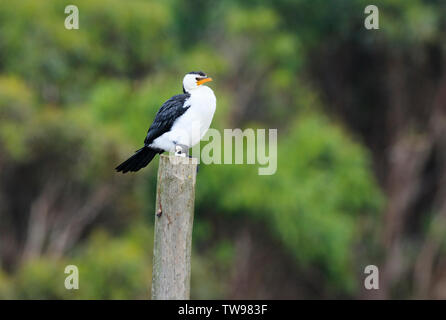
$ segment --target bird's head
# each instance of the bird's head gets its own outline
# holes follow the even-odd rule
[[[183,91],[186,92],[190,92],[190,91],[198,88],[205,83],[208,82],[212,81],[212,78],[208,77],[207,76],[206,74],[200,71],[192,71],[185,75],[184,79],[183,80]]]

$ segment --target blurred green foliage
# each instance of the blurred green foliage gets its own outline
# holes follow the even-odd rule
[[[91,230],[63,257],[54,257],[48,252],[19,264],[12,272],[0,272],[0,298],[126,299],[130,298],[143,299],[149,295],[151,272],[152,222],[156,161],[136,176],[115,176],[114,166],[140,146],[156,111],[167,98],[180,92],[182,75],[192,70],[204,70],[213,77],[218,104],[213,126],[218,129],[237,127],[278,128],[278,171],[272,176],[257,176],[257,166],[241,165],[202,165],[198,174],[192,284],[192,296],[196,298],[222,298],[227,296],[231,270],[236,267],[236,251],[231,237],[214,238],[215,215],[228,219],[264,224],[271,238],[282,246],[298,269],[319,269],[324,276],[320,281],[327,290],[339,296],[354,295],[357,289],[358,262],[355,247],[365,241],[361,222],[377,215],[384,202],[371,172],[370,157],[363,146],[334,120],[324,115],[313,88],[300,76],[311,48],[334,32],[347,35],[356,19],[349,20],[353,11],[362,17],[362,2],[355,4],[351,1],[247,1],[193,1],[190,5],[178,0],[161,1],[119,0],[73,1],[80,9],[80,30],[69,31],[64,28],[64,2],[21,0],[13,6],[5,2],[0,3],[0,170],[16,177],[27,167],[26,187],[20,186],[16,190],[41,187],[50,178],[75,184],[82,200],[104,183],[118,189],[106,207],[107,221]],[[68,291],[63,288],[64,269],[67,264],[77,264],[81,275],[80,290]],[[407,1],[392,1],[395,7],[405,6]],[[430,28],[427,21],[423,33],[428,35]],[[340,24],[332,22],[338,12]],[[5,206],[0,209],[4,213],[12,208]],[[3,174],[2,185],[8,181]]]
[[[43,257],[23,264],[13,277],[14,287],[6,276],[0,277],[0,284],[1,288],[0,297],[4,299],[19,297],[25,299],[123,299],[131,297],[137,299],[145,299],[149,293],[151,271],[146,266],[151,264],[150,240],[153,235],[150,229],[136,226],[132,231],[118,238],[112,238],[103,230],[96,231],[91,237],[87,246],[78,249],[69,257],[57,260]],[[67,290],[64,286],[64,280],[67,275],[62,272],[70,264],[77,266],[80,273],[79,290]],[[114,288],[109,291],[105,288]]]
[[[370,214],[376,215],[382,203],[382,199],[373,182],[373,176],[366,168],[370,166],[363,150],[358,144],[352,143],[340,129],[326,120],[323,116],[311,112],[300,115],[299,119],[290,123],[290,128],[279,137],[278,168],[276,175],[266,176],[258,176],[256,167],[245,165],[217,165],[204,169],[198,183],[198,201],[222,213],[233,215],[248,215],[254,219],[262,219],[272,230],[277,238],[281,240],[294,256],[297,262],[309,268],[315,263],[323,266],[329,281],[349,291],[353,290],[353,265],[354,256],[351,250],[357,236],[356,226],[359,220]]]

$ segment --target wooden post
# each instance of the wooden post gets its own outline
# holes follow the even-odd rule
[[[154,252],[152,282],[152,299],[160,300],[189,299],[190,295],[191,251],[196,176],[197,164],[197,159],[193,158],[161,155],[158,170],[157,193],[155,216]]]

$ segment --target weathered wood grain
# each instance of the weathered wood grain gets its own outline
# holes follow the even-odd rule
[[[159,162],[155,216],[155,229],[154,252],[152,283],[152,299],[160,300],[189,299],[190,294],[191,250],[194,210],[195,188],[197,164],[197,159],[162,155]]]

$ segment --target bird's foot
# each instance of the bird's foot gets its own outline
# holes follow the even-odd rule
[[[187,155],[184,151],[183,153],[183,148],[181,146],[177,145],[175,147],[175,156],[184,157],[188,156]]]

